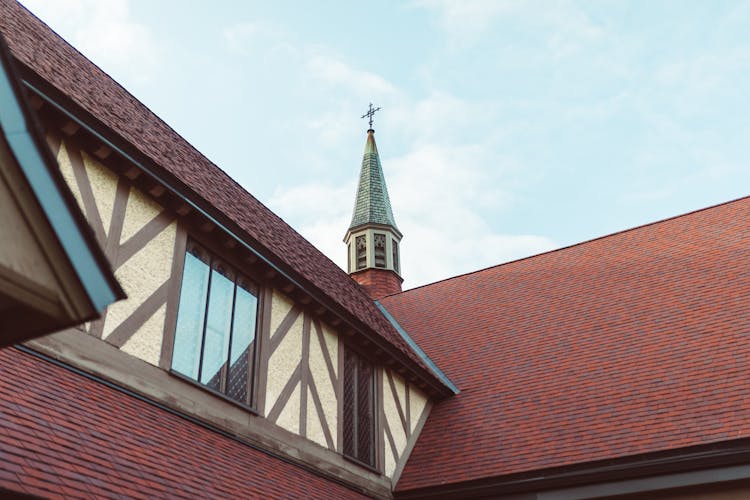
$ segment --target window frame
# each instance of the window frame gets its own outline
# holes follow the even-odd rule
[[[368,248],[367,233],[361,233],[363,234],[356,235],[354,239],[355,245],[354,243],[355,253],[354,257],[355,267],[355,271],[359,271],[368,268]],[[360,242],[363,244],[360,247]]]
[[[169,340],[169,356],[164,367],[169,374],[199,389],[258,416],[260,415],[259,405],[261,368],[261,345],[264,304],[266,300],[265,287],[261,280],[252,277],[247,273],[240,271],[241,267],[236,260],[229,258],[220,251],[217,246],[207,241],[183,234],[183,242],[180,255],[174,257],[182,260],[175,278],[176,282],[174,288],[176,292],[174,303],[173,320],[169,339],[165,336],[164,341]],[[185,262],[192,246],[197,246],[210,256],[210,261],[207,265],[209,269],[209,276],[213,271],[213,261],[217,260],[228,266],[234,274],[234,281],[232,316],[233,321],[236,299],[238,282],[243,280],[255,286],[255,292],[247,291],[256,297],[256,303],[252,361],[252,369],[248,369],[247,389],[250,394],[247,403],[232,398],[228,395],[203,383],[199,380],[174,369],[173,364],[175,358],[179,310],[183,288]],[[206,318],[204,313],[202,329],[198,349],[203,351],[206,335]],[[227,359],[231,360],[231,331],[228,341]],[[205,305],[207,310],[211,290],[207,290]],[[228,367],[227,372],[224,376],[222,385],[228,384]],[[205,286],[210,287],[210,279]]]
[[[393,269],[396,273],[400,275],[400,263],[399,246],[399,242],[395,238],[391,238],[391,249],[392,257]]]
[[[387,255],[388,251],[387,247],[388,235],[385,233],[373,232],[373,267],[379,269],[388,269],[388,260]],[[377,245],[381,241],[382,246]]]
[[[379,382],[382,374],[379,366],[361,353],[358,349],[353,349],[349,344],[342,344],[343,352],[341,367],[341,420],[339,424],[341,428],[341,446],[340,453],[343,458],[376,473],[383,473],[380,469],[382,460],[380,448],[381,444],[380,434],[382,434],[380,415],[382,402],[382,388]],[[346,372],[346,359],[347,353],[354,355],[359,367],[362,362],[367,363],[371,370],[370,388],[371,392],[371,413],[370,417],[371,435],[370,440],[372,463],[363,462],[356,456],[347,454],[345,439],[346,434],[345,429],[347,414],[345,407],[345,394],[347,381]],[[359,420],[357,415],[357,420],[353,423],[355,431],[358,427]],[[357,448],[360,444],[355,442]]]

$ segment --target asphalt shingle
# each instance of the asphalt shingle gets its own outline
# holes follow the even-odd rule
[[[55,365],[12,348],[0,349],[0,488],[47,498],[317,498],[364,498],[361,494],[184,419],[141,400]]]
[[[462,392],[434,407],[398,484],[399,491],[685,447],[750,436],[750,387],[746,381],[750,368],[750,198],[745,198],[522,260],[467,274],[384,298],[381,302]]]
[[[360,176],[350,229],[369,224],[377,224],[389,226],[397,229],[391,206],[373,131],[369,129],[361,166]]]

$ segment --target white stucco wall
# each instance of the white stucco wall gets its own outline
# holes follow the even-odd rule
[[[383,392],[383,414],[387,425],[391,433],[397,452],[395,457],[386,435],[382,437],[385,443],[385,474],[391,478],[397,466],[402,458],[409,438],[405,429],[398,411],[397,400],[407,421],[410,436],[414,433],[419,420],[426,409],[427,397],[421,390],[410,385],[407,399],[406,382],[403,378],[393,371],[383,370],[382,374]],[[389,373],[393,383],[393,389],[388,379]]]
[[[281,394],[282,390],[298,365],[302,356],[302,340],[303,316],[301,313],[296,319],[277,348],[269,357],[266,384],[266,413],[270,412]],[[285,407],[276,423],[282,427],[294,433],[299,433],[299,387],[296,387],[294,393]],[[279,326],[293,305],[292,301],[280,292],[274,290],[271,309],[271,338],[275,335]]]
[[[130,258],[115,269],[115,275],[129,298],[110,305],[105,314],[102,337],[106,340],[113,331],[135,312],[142,303],[170,278],[178,223],[172,222]],[[104,227],[105,235],[109,235],[113,216],[123,215],[113,213],[118,177],[109,169],[84,151],[79,151],[98,213]],[[122,350],[154,365],[158,365],[164,333],[166,306],[162,305],[138,327],[130,339],[122,346]],[[163,211],[163,207],[138,189],[131,187],[128,192],[122,231],[119,244],[123,244]],[[71,145],[63,141],[58,156],[58,161],[63,176],[81,207],[85,211],[81,190],[76,180],[70,156]],[[87,213],[87,218],[93,216]]]

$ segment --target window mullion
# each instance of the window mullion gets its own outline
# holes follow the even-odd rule
[[[237,291],[237,284],[238,276],[235,276],[234,286],[233,287],[232,310],[230,318],[230,327],[227,352],[226,365],[222,378],[221,384],[222,390],[221,392],[226,394],[228,391],[229,375],[231,368],[232,344],[234,329],[234,322]]]
[[[247,386],[246,400],[245,403],[251,406],[253,405],[255,394],[255,382],[256,374],[258,369],[257,350],[259,340],[258,339],[258,324],[257,321],[254,325],[253,338],[252,342],[253,346],[252,352],[248,352],[249,359],[252,359],[252,367],[248,371],[246,380]],[[257,319],[260,305],[259,300],[255,304],[255,309],[254,314]],[[260,301],[261,293],[259,286],[256,290],[257,296]]]
[[[208,259],[209,273],[207,284],[206,301],[204,316],[200,349],[200,360],[197,380],[201,381],[203,367],[206,332],[208,320],[208,313],[211,295],[211,285],[213,273],[213,259],[210,255]]]

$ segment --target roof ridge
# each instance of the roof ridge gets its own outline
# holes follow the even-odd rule
[[[750,199],[750,195],[746,195],[734,199],[693,210],[624,229],[557,248],[528,256],[515,259],[453,276],[422,285],[400,292],[387,295],[381,298],[381,300],[406,294],[410,292],[467,276],[484,272],[496,268],[517,263],[523,261],[566,250],[637,230],[671,221],[677,219],[713,209],[748,199]]]

